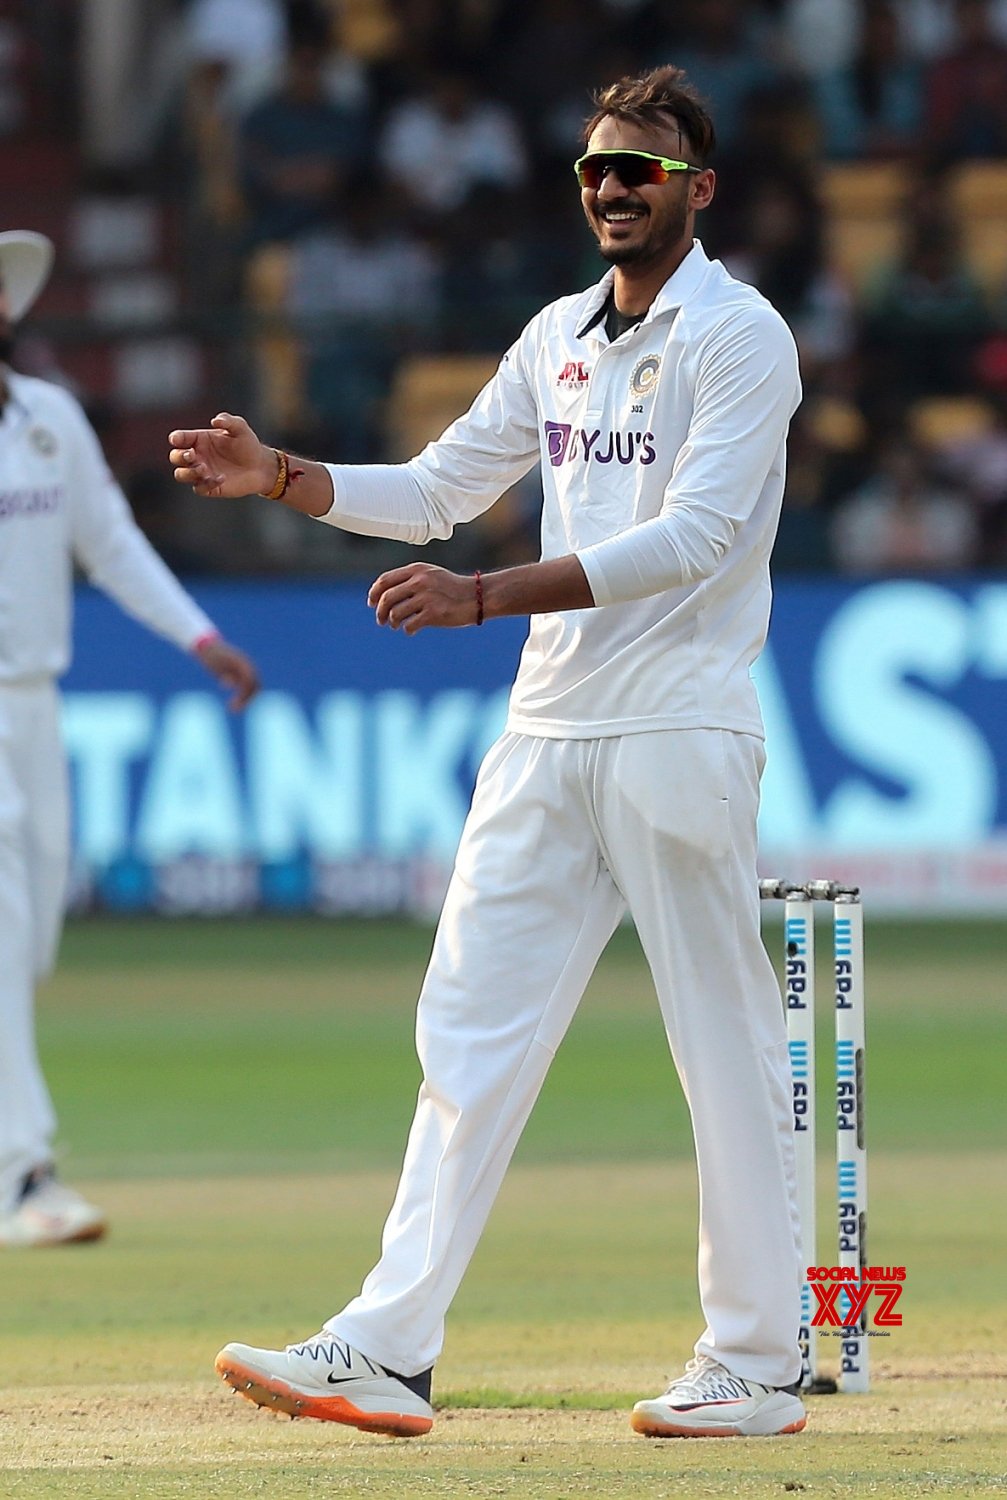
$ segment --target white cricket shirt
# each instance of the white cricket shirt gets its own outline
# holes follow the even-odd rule
[[[454,525],[479,515],[541,458],[544,499],[541,531],[543,560],[576,553],[598,608],[534,614],[511,696],[508,729],[548,737],[591,737],[670,728],[707,727],[763,734],[750,668],[766,640],[771,600],[769,561],[783,499],[786,429],[801,397],[796,347],[785,321],[755,289],[734,279],[696,243],[639,324],[610,344],[600,317],[614,277],[610,270],[597,286],[549,305],[531,321],[467,413],[406,465],[328,466],[336,498],[324,521],[352,531],[421,543],[450,535]]]
[[[130,615],[185,650],[201,637],[214,629],[209,619],[184,590],[138,528],[123,493],[110,474],[99,443],[79,404],[67,391],[51,383],[3,371],[9,394],[0,418],[0,683],[62,675],[70,663],[74,562]]]

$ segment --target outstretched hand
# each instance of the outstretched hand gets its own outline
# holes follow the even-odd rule
[[[417,562],[384,573],[377,578],[369,590],[368,601],[375,610],[377,622],[411,635],[428,626],[454,627],[477,624],[478,615],[476,580],[472,576],[460,575],[427,563]]]
[[[278,467],[274,450],[263,445],[245,418],[222,412],[213,418],[208,429],[178,430],[169,433],[170,452],[169,457],[177,483],[190,486],[199,494],[212,497],[231,498],[269,492],[276,482]]]

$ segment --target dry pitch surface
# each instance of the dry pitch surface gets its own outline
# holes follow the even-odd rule
[[[43,1050],[72,1155],[67,1166],[111,1212],[113,1235],[99,1247],[0,1256],[0,1500],[210,1497],[481,1497],[850,1496],[986,1495],[1007,1489],[1007,1208],[1003,1086],[1005,933],[997,924],[869,928],[871,1260],[908,1266],[903,1328],[872,1342],[875,1382],[869,1397],[815,1399],[805,1434],[781,1439],[646,1442],[629,1431],[627,1409],[681,1367],[700,1325],[695,1290],[695,1180],[686,1125],[639,953],[623,934],[613,944],[556,1064],[454,1309],[434,1388],[441,1415],[429,1437],[404,1443],[258,1412],[226,1391],[211,1372],[214,1353],[229,1338],[275,1345],[307,1335],[354,1291],[375,1254],[417,1082],[411,1039],[411,1001],[430,937],[407,927],[278,922],[242,924],[84,924],[69,931],[59,973],[41,1008]],[[824,1139],[820,1188],[823,1247],[834,1174]]]
[[[817,1398],[808,1431],[795,1439],[648,1442],[629,1433],[624,1413],[544,1410],[447,1410],[429,1437],[408,1442],[370,1438],[326,1424],[284,1421],[209,1390],[153,1383],[90,1397],[68,1388],[23,1393],[4,1400],[4,1419],[25,1438],[22,1465],[3,1473],[4,1493],[12,1497],[203,1496],[351,1497],[478,1496],[577,1497],[754,1496],[859,1496],[978,1495],[1002,1492],[1005,1480],[994,1473],[999,1428],[999,1461],[1003,1462],[1003,1401],[991,1382],[960,1377],[952,1390],[923,1381],[896,1381],[857,1403],[855,1411]]]
[[[5,1282],[22,1306],[41,1307],[47,1336],[36,1339],[25,1320],[6,1347],[0,1406],[0,1493],[5,1497],[283,1497],[558,1497],[983,1495],[1007,1489],[1007,1364],[1002,1306],[962,1299],[963,1282],[946,1299],[924,1256],[904,1298],[907,1325],[883,1345],[875,1339],[876,1388],[865,1398],[815,1398],[805,1434],[785,1439],[648,1442],[630,1433],[627,1406],[665,1375],[654,1361],[681,1352],[695,1325],[686,1278],[661,1291],[635,1275],[666,1239],[676,1264],[687,1251],[688,1226],[666,1206],[691,1192],[690,1171],[683,1163],[656,1174],[651,1168],[525,1168],[516,1170],[461,1298],[438,1376],[439,1419],[429,1437],[405,1442],[369,1437],[330,1424],[295,1422],[257,1411],[216,1384],[210,1368],[216,1345],[228,1336],[285,1339],[307,1331],[327,1305],[326,1245],[358,1256],[391,1183],[385,1175],[103,1184],[117,1227],[107,1245],[70,1251],[22,1253],[4,1259]],[[878,1187],[904,1219],[904,1242],[915,1251],[919,1224],[899,1206],[908,1180],[931,1183],[947,1205],[950,1237],[1002,1161],[988,1158],[963,1171],[960,1163],[902,1159],[878,1166]],[[308,1223],[292,1257],[283,1224]],[[576,1294],[583,1276],[600,1288],[589,1307]],[[333,1191],[351,1212],[352,1228],[331,1207]],[[630,1270],[630,1285],[617,1283],[620,1265]]]

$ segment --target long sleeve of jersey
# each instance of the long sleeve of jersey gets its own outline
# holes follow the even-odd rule
[[[539,456],[537,417],[533,391],[525,372],[521,340],[504,357],[494,377],[479,394],[470,409],[410,462],[398,465],[326,465],[333,482],[334,501],[330,511],[318,519],[353,533],[392,538],[418,545],[451,536],[454,526],[480,515],[532,468]]]
[[[736,324],[720,331],[698,355],[694,410],[686,441],[677,455],[660,514],[577,553],[597,605],[610,605],[639,599],[710,578],[733,543],[737,531],[750,514],[775,462],[800,393],[796,351],[791,335],[780,319],[755,307],[741,327]]]
[[[201,637],[213,631],[212,622],[184,589],[138,527],[126,499],[110,473],[99,443],[84,415],[78,410],[68,433],[76,451],[75,481],[71,495],[71,544],[74,557],[89,578],[133,618],[186,651]]]

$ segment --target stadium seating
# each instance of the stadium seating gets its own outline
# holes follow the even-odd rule
[[[288,246],[278,243],[261,245],[250,257],[246,270],[246,286],[248,301],[258,328],[253,344],[258,403],[267,425],[282,429],[295,428],[303,418],[304,374],[300,343],[284,320],[286,306],[290,258]]]
[[[989,160],[965,163],[956,173],[954,188],[954,200],[970,265],[988,292],[994,296],[1003,296],[1007,280],[1007,162]]]
[[[390,397],[387,422],[389,457],[394,461],[406,459],[416,453],[430,440],[438,436],[449,423],[466,410],[477,393],[496,371],[498,357],[478,354],[410,355],[401,362],[396,372]]]
[[[927,447],[938,450],[953,446],[988,432],[994,424],[995,416],[989,404],[980,398],[972,396],[926,398],[915,403],[909,413],[910,428],[916,438]]]
[[[822,169],[819,185],[825,206],[832,263],[856,292],[861,292],[875,267],[896,254],[899,242],[899,210],[913,179],[906,165],[894,161],[830,164]],[[991,295],[1002,295],[1007,278],[1007,163],[996,161],[966,162],[952,174],[949,212],[955,214],[961,226],[966,256],[976,276]]]
[[[895,254],[899,238],[898,209],[908,187],[905,168],[897,162],[834,164],[823,169],[820,186],[825,208],[832,263],[856,292],[860,292],[875,267]]]

